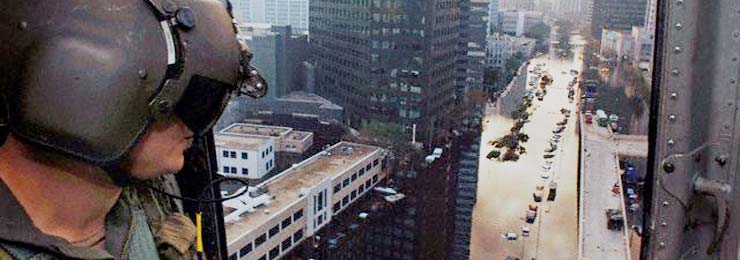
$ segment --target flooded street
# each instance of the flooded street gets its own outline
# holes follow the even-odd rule
[[[530,118],[531,122],[525,124],[521,132],[529,135],[529,141],[521,144],[528,150],[517,162],[505,162],[486,159],[485,155],[495,148],[488,143],[509,132],[515,122],[500,113],[496,107],[487,108],[481,142],[477,201],[473,214],[473,224],[471,238],[471,259],[477,260],[502,259],[511,256],[523,259],[575,259],[577,251],[578,228],[577,193],[578,137],[576,129],[577,101],[569,104],[567,85],[573,77],[569,72],[572,69],[581,70],[580,62],[577,58],[565,60],[551,59],[545,55],[532,60],[528,70],[534,69],[535,64],[544,63],[543,71],[548,71],[554,78],[553,86],[548,86],[548,92],[543,101],[534,100],[528,111],[533,113]],[[546,179],[542,178],[544,161],[543,156],[558,121],[564,118],[560,111],[561,107],[572,111],[554,158],[552,175]],[[539,183],[545,186],[542,202],[536,203],[539,208],[534,224],[525,223],[528,204],[535,204],[532,195]],[[557,182],[557,196],[555,201],[546,201],[547,188],[551,181]],[[516,233],[519,239],[511,241],[502,238],[502,232]],[[530,237],[522,237],[522,227],[528,227],[531,231]],[[576,58],[580,53],[580,47],[574,51]]]

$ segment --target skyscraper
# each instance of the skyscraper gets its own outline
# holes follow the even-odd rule
[[[292,26],[294,34],[304,34],[308,32],[308,8],[309,0],[232,0],[234,13],[239,21],[251,23],[266,23],[283,26],[288,25]]]
[[[627,31],[631,30],[633,26],[642,26],[645,21],[646,9],[646,0],[593,0],[591,20],[591,35],[597,39],[601,38],[601,33],[603,29],[619,31]]]
[[[368,1],[355,1],[313,0],[310,4],[311,42],[315,50],[317,66],[317,92],[342,106],[347,112],[350,125],[360,127],[371,121],[380,121],[398,123],[410,128],[416,124],[422,141],[429,140],[435,128],[439,126],[442,117],[454,102],[456,57],[459,32],[458,28],[460,16],[457,1],[444,0]]]

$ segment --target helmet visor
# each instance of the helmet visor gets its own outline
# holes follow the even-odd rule
[[[180,100],[175,107],[175,113],[193,133],[200,136],[208,131],[217,121],[223,112],[230,98],[233,87],[232,85],[197,75],[194,75],[190,80],[188,85]]]

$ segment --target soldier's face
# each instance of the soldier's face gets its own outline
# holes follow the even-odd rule
[[[193,138],[193,132],[178,118],[174,116],[169,118],[155,122],[153,126],[149,128],[138,143],[132,150],[128,161],[130,172],[135,178],[145,180],[171,173],[175,173],[182,169],[184,162],[184,151],[191,146]]]

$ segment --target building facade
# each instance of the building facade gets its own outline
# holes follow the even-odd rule
[[[472,212],[477,200],[478,167],[481,129],[480,119],[472,117],[462,121],[464,123],[453,133],[451,153],[460,155],[453,158],[452,169],[453,173],[456,174],[456,186],[454,210],[454,222],[452,244],[449,259],[456,260],[469,260],[472,222]]]
[[[595,39],[600,39],[603,30],[624,31],[630,31],[634,26],[642,27],[646,19],[646,12],[647,0],[593,0],[591,19],[591,34]]]
[[[333,216],[338,214],[372,189],[387,174],[383,170],[386,151],[377,147],[353,143],[341,142],[250,189],[248,193],[223,203],[229,259],[245,259],[272,260],[291,255],[291,250],[308,239],[313,239],[314,234],[331,223]]]
[[[317,64],[317,93],[345,108],[349,125],[359,128],[372,121],[393,122],[410,128],[417,124],[420,140],[431,138],[433,132],[455,100],[455,78],[460,15],[457,1],[447,0],[369,1],[347,1],[340,3],[333,0],[313,0],[310,5],[311,41]]]
[[[531,30],[534,26],[540,23],[544,22],[542,12],[524,11],[506,11],[499,14],[502,16],[501,21],[501,32],[507,34],[514,36],[520,37]]]
[[[214,138],[217,155],[218,173],[225,176],[252,179],[261,179],[271,171],[275,166],[274,142],[272,138],[253,136],[242,136],[224,133],[214,134]]]
[[[272,25],[285,26],[291,26],[293,29],[293,33],[300,34],[307,34],[309,29],[309,0],[232,0],[231,2],[234,10],[234,14],[239,21],[250,23],[267,23]]]
[[[486,50],[487,55],[486,64],[487,68],[497,68],[504,69],[507,60],[517,53],[521,53],[524,58],[531,57],[534,51],[536,41],[534,39],[522,37],[515,37],[504,34],[495,34],[487,37]]]

